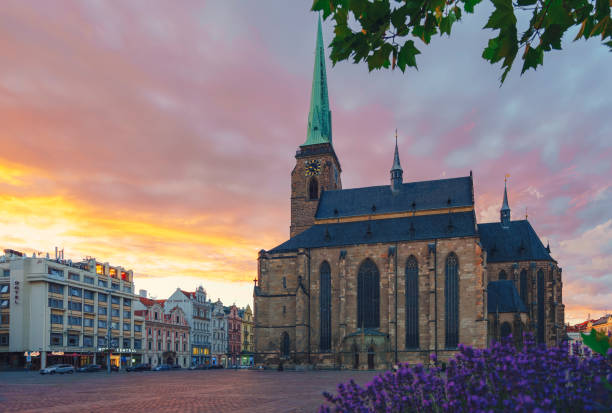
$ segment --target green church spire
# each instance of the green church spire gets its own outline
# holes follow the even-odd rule
[[[319,15],[317,38],[316,42],[314,67],[310,106],[308,121],[307,140],[302,146],[312,145],[332,142],[331,113],[329,106],[326,72],[321,20]]]

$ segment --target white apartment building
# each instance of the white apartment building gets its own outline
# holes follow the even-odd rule
[[[227,318],[224,309],[223,303],[219,300],[213,304],[213,309],[211,318],[212,328],[212,339],[211,343],[212,347],[212,364],[215,365],[219,364],[224,366],[228,366],[228,345],[227,322]]]
[[[191,292],[182,290],[179,288],[166,300],[167,308],[180,307],[183,311],[190,327],[190,332],[191,354],[190,361],[191,365],[210,364],[211,360],[211,313],[212,303],[207,300],[206,292],[201,285],[195,291]]]
[[[106,354],[110,348],[111,363],[117,366],[140,362],[142,353],[142,334],[144,319],[134,315],[133,306],[138,299],[134,294],[133,271],[99,262],[92,258],[75,263],[69,260],[44,258],[35,256],[29,257],[18,251],[4,249],[4,255],[0,256],[0,368],[22,368],[26,366],[36,369],[44,367],[49,364],[66,363],[78,366],[94,363],[106,364]]]

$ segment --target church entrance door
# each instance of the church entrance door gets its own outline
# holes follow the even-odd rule
[[[374,357],[375,355],[374,350],[371,346],[368,350],[368,369],[373,370],[374,368]]]
[[[357,347],[355,346],[357,345],[353,345],[352,349],[353,355],[353,369],[358,369],[359,367],[359,352]]]

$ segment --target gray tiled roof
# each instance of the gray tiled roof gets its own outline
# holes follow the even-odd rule
[[[333,218],[365,215],[424,210],[473,205],[472,188],[472,181],[471,176],[455,178],[417,182],[403,183],[399,193],[393,194],[389,185],[328,191],[324,191],[321,196],[316,214],[317,219]]]
[[[282,244],[269,251],[273,253],[292,251],[302,248],[333,247],[361,244],[368,244],[416,240],[431,240],[437,238],[447,238],[477,235],[476,230],[475,217],[473,212],[463,212],[459,213],[428,215],[411,217],[327,224],[316,224]]]
[[[487,253],[487,262],[503,262],[537,260],[555,261],[551,256],[530,224],[527,220],[510,221],[509,229],[503,228],[499,222],[491,223],[478,224],[478,231],[480,235],[481,242]]]
[[[517,291],[513,281],[509,280],[490,281],[487,287],[487,308],[489,313],[528,312]]]

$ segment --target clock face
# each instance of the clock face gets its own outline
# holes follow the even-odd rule
[[[305,162],[305,174],[306,176],[310,176],[319,175],[319,174],[321,170],[321,164],[319,160],[310,160]]]

